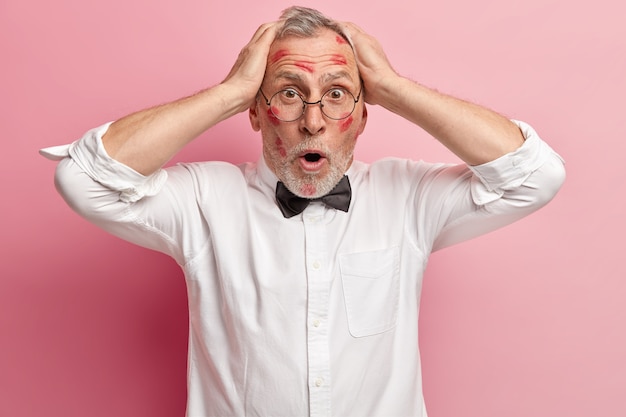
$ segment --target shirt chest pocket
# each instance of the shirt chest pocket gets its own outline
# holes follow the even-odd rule
[[[362,337],[382,333],[395,327],[397,320],[399,297],[399,247],[395,247],[387,249],[339,255],[339,263],[347,314],[349,330],[353,337]]]

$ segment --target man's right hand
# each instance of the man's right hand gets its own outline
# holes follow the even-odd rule
[[[142,174],[149,175],[157,170],[186,145],[205,131],[220,122],[234,115],[247,110],[253,104],[264,77],[270,47],[280,26],[281,22],[272,22],[260,26],[249,43],[243,48],[231,70],[223,82],[189,97],[183,98],[170,103],[133,113],[114,122],[103,136],[102,141],[109,156]]]
[[[257,30],[250,41],[241,51],[236,61],[231,70],[222,83],[231,86],[241,92],[245,104],[239,111],[245,111],[253,104],[264,77],[270,47],[275,38],[277,31],[281,26],[283,22],[278,21],[263,24]]]

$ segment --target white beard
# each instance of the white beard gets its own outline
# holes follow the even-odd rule
[[[307,136],[296,146],[289,151],[285,157],[278,156],[275,149],[269,149],[264,145],[264,155],[268,159],[268,164],[274,167],[277,176],[292,193],[301,197],[310,199],[320,197],[329,193],[338,183],[343,177],[353,158],[353,148],[346,152],[338,152],[332,153],[319,138],[311,136]],[[308,149],[317,149],[324,153],[326,157],[329,169],[325,175],[315,174],[309,174],[302,172],[294,172],[294,163],[303,152]],[[315,188],[315,193],[311,195],[305,195],[300,191],[308,184],[312,184]]]

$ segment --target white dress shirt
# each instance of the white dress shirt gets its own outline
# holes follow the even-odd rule
[[[563,162],[528,125],[517,121],[527,140],[518,150],[484,165],[474,167],[434,164],[398,159],[384,159],[370,165],[355,161],[347,172],[354,194],[347,214],[314,202],[300,215],[287,219],[282,216],[274,197],[277,178],[263,160],[238,166],[221,162],[188,163],[171,167],[146,177],[108,157],[100,140],[108,125],[94,129],[73,144],[41,150],[48,157],[60,159],[55,184],[70,206],[89,220],[121,238],[172,256],[185,272],[189,303],[188,417],[225,416],[425,416],[418,345],[418,317],[423,274],[430,252],[487,232],[521,218],[547,203],[556,193],[564,178]]]

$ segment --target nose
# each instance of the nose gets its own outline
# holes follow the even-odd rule
[[[326,120],[321,110],[321,101],[316,102],[307,102],[305,108],[304,113],[300,120],[300,129],[304,132],[308,134],[313,135],[319,134],[324,132],[326,124]]]

